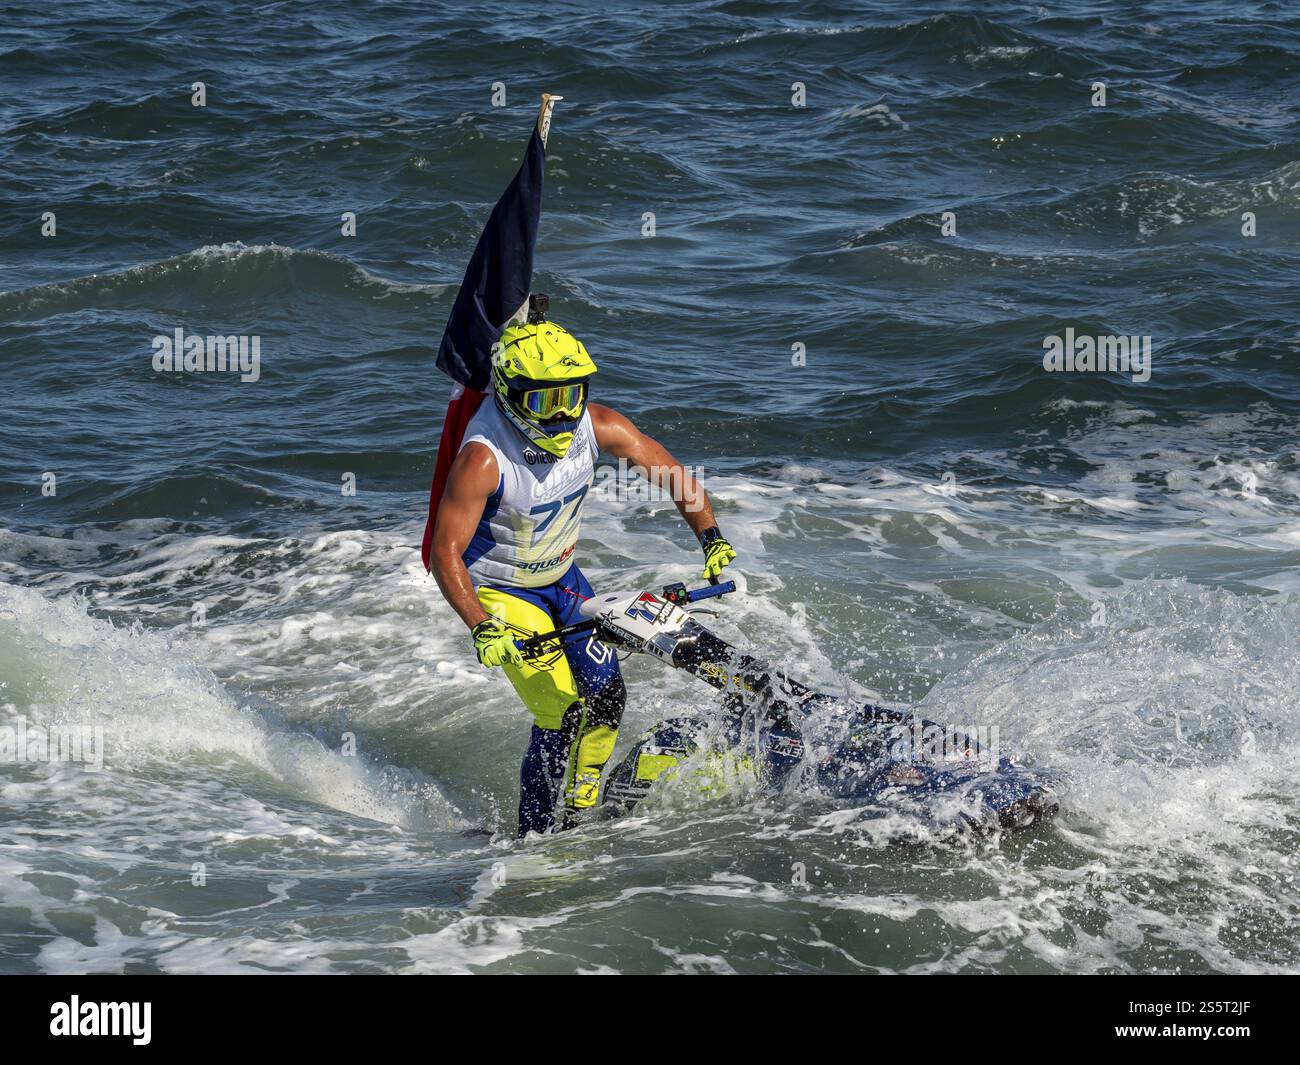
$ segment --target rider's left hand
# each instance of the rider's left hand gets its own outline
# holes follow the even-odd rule
[[[723,569],[738,556],[728,541],[722,537],[718,529],[714,527],[704,533],[702,545],[705,555],[705,567],[701,577],[712,581],[719,577]]]

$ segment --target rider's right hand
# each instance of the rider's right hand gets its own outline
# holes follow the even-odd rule
[[[514,636],[508,631],[503,622],[495,618],[489,618],[472,627],[471,634],[477,656],[481,664],[489,668],[501,666],[506,664],[519,665],[523,663],[523,655],[515,645]]]

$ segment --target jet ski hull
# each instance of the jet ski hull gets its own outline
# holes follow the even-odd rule
[[[810,751],[797,733],[771,725],[758,727],[733,717],[719,727],[716,718],[684,717],[664,721],[647,731],[611,772],[605,785],[604,802],[629,811],[662,782],[679,781],[702,792],[714,791],[739,777],[773,793],[793,790],[858,810],[864,821],[900,814],[924,835],[1019,833],[1052,818],[1060,808],[1048,777],[1003,758],[954,758],[936,765],[912,750],[911,729],[901,711],[889,711],[890,719],[882,722],[872,712],[882,708],[867,706],[855,725],[853,736],[840,743]]]

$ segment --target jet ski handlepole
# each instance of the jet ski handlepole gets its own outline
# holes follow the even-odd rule
[[[515,646],[527,657],[548,651],[550,644],[555,643],[564,646],[599,628],[597,621],[589,620],[575,623],[544,633],[540,633],[527,638],[515,641]]]

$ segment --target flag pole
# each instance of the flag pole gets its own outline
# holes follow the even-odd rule
[[[543,147],[546,148],[550,131],[553,111],[555,103],[563,100],[563,96],[544,92],[541,95],[539,111],[536,123],[536,128]],[[509,319],[509,323],[520,324],[527,322],[529,309],[529,300],[525,299],[523,303]]]
[[[544,147],[547,143],[549,135],[553,108],[555,103],[563,100],[563,96],[542,92],[537,124],[537,128]]]

